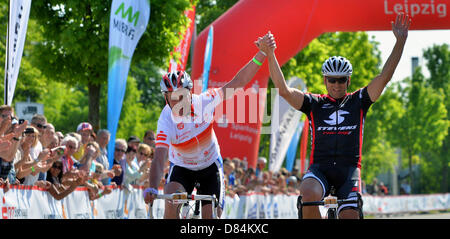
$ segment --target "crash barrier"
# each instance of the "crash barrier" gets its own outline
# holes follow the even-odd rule
[[[144,219],[148,218],[148,207],[144,202],[142,193],[143,187],[134,187],[130,191],[119,188],[114,188],[111,193],[93,201],[89,200],[88,193],[86,187],[80,187],[66,197],[61,200],[56,200],[44,189],[34,186],[13,186],[5,193],[0,187],[1,209],[1,219]],[[296,195],[266,195],[258,193],[250,193],[245,195],[231,197],[227,196],[225,200],[225,207],[221,218],[232,219],[256,219],[297,218]],[[388,214],[444,210],[450,209],[450,193],[444,194],[415,195],[401,196],[379,196],[363,195],[364,207],[364,214]],[[156,200],[152,209],[155,218],[162,218],[164,210],[164,201]],[[321,208],[321,212],[325,214],[325,209]]]

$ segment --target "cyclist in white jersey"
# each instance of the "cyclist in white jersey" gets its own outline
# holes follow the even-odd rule
[[[192,193],[194,187],[198,182],[197,194],[210,195],[215,194],[219,201],[217,213],[219,217],[224,206],[225,189],[223,173],[223,163],[220,153],[220,149],[213,128],[214,108],[224,100],[231,98],[234,94],[235,89],[242,88],[247,85],[259,69],[267,54],[260,50],[233,78],[221,88],[213,88],[198,95],[189,93],[193,85],[192,81],[187,73],[182,71],[168,73],[162,78],[160,86],[167,104],[162,111],[158,123],[154,158],[152,162],[150,174],[150,187],[144,191],[144,199],[146,203],[152,203],[158,192],[157,188],[163,175],[164,168],[168,157],[171,164],[164,189],[165,194],[180,192]],[[177,218],[177,206],[166,201],[164,218]],[[213,213],[208,201],[202,201],[202,218],[210,218]],[[259,46],[259,42],[267,38],[268,34],[258,40],[254,43]]]

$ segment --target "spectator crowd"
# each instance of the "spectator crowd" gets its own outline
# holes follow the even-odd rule
[[[76,127],[76,131],[64,134],[56,129],[43,115],[35,114],[30,122],[16,118],[12,107],[5,105],[1,105],[0,111],[0,185],[6,194],[11,185],[19,185],[36,186],[47,190],[56,200],[60,200],[75,190],[79,186],[87,187],[90,200],[94,200],[110,193],[115,188],[120,187],[128,193],[135,186],[148,187],[150,168],[154,153],[155,141],[155,133],[151,130],[145,131],[142,142],[138,136],[130,136],[127,140],[120,138],[115,140],[112,166],[108,158],[107,147],[110,140],[110,132],[104,128],[95,132],[91,124],[83,122]],[[290,172],[284,168],[275,174],[266,169],[266,159],[261,157],[258,161],[256,169],[247,166],[246,161],[238,158],[224,158],[224,171],[226,183],[226,194],[231,196],[255,192],[267,194],[291,193],[299,194],[300,176],[296,170]],[[165,173],[169,172],[169,162],[167,162]],[[166,182],[163,177],[160,187]]]

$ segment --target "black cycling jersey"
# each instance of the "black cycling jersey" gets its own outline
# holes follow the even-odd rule
[[[302,106],[299,110],[306,114],[309,120],[311,132],[311,149],[310,164],[316,163],[325,164],[361,167],[361,154],[363,138],[363,127],[366,114],[372,102],[365,87],[347,95],[338,101],[327,95],[322,95],[306,93],[304,97],[304,101]]]

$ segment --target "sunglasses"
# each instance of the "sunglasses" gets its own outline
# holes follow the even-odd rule
[[[348,81],[348,77],[333,78],[327,77],[328,82],[332,84],[336,83],[337,81],[339,84],[343,84],[347,82]]]
[[[54,164],[53,163],[52,168],[62,170],[62,165],[60,166],[58,166]]]
[[[39,124],[36,125],[38,128],[45,129],[48,127],[45,125]]]
[[[115,151],[118,152],[124,153],[127,151],[117,148],[115,148]]]
[[[139,154],[143,156],[148,157],[151,155],[147,154],[146,154],[142,152],[139,152]]]

